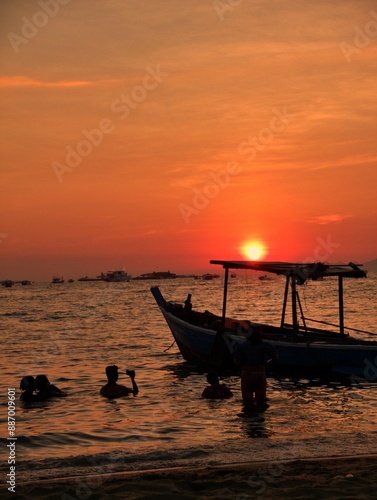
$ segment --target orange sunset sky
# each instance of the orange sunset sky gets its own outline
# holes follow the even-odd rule
[[[121,267],[133,275],[149,271],[195,272],[220,270],[208,264],[210,259],[244,259],[243,246],[253,240],[265,245],[265,260],[365,261],[377,258],[377,124],[377,3],[366,0],[309,1],[216,0],[2,0],[0,5],[1,31],[1,162],[0,279],[50,280],[54,274],[75,278]]]

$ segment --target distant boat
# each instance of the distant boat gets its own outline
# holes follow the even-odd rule
[[[21,285],[31,285],[32,283],[32,281],[28,280],[22,280],[21,283]]]
[[[101,278],[103,281],[110,282],[127,282],[131,280],[132,276],[127,274],[124,270],[117,270],[115,271],[109,271],[105,274],[106,273],[101,273]]]
[[[168,271],[164,272],[159,272],[145,273],[138,276],[133,279],[137,280],[155,280],[174,279],[178,276],[174,273],[169,272],[171,271]]]
[[[103,280],[101,276],[93,278],[91,278],[87,276],[77,279],[79,280],[77,281],[84,282],[100,281],[104,281]]]
[[[168,301],[163,296],[158,287],[152,287],[151,291],[170,329],[182,355],[189,362],[220,370],[234,369],[233,356],[238,344],[245,343],[249,329],[257,329],[263,339],[273,345],[277,354],[276,367],[281,369],[310,370],[320,375],[327,371],[359,375],[369,365],[374,367],[377,357],[377,342],[372,340],[363,340],[350,336],[345,330],[351,330],[373,335],[377,334],[344,326],[343,295],[343,278],[363,278],[367,275],[359,266],[352,263],[345,265],[334,265],[317,262],[309,264],[296,264],[281,262],[221,261],[212,259],[211,264],[222,265],[225,271],[222,317],[208,311],[202,312],[195,311],[178,303]],[[284,276],[286,280],[280,326],[258,323],[249,320],[226,317],[228,274],[230,269],[238,269],[262,271]],[[298,293],[298,286],[303,284],[308,280],[316,280],[328,276],[338,278],[339,325],[304,317]],[[292,314],[291,324],[287,324],[285,320],[289,288],[291,288]],[[338,331],[308,326],[307,321],[338,327]],[[302,324],[299,324],[299,314],[301,314]]]
[[[273,279],[265,274],[263,275],[258,277],[259,280],[264,281],[272,280]]]
[[[3,283],[1,284],[5,287],[9,287],[8,288],[12,287],[14,283],[13,282],[12,280],[5,280],[1,282]]]
[[[220,275],[216,274],[207,273],[203,275],[202,276],[202,280],[211,280],[215,279],[220,278]]]
[[[68,283],[73,283],[74,281],[74,279],[68,279]]]
[[[54,276],[52,280],[52,283],[55,284],[59,284],[64,283],[64,281],[63,277],[60,277]]]

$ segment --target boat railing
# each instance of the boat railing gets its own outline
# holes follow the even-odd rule
[[[305,320],[317,323],[323,324],[328,326],[332,326],[338,328],[340,327],[338,326],[340,325],[329,322],[321,320],[318,320],[311,318],[306,317]],[[376,335],[376,334],[372,332],[346,326],[344,326],[344,329],[360,333],[362,333],[370,335]],[[348,334],[344,334],[347,335],[348,337]]]

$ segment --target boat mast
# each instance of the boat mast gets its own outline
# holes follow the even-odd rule
[[[287,303],[289,287],[289,281],[290,279],[288,275],[286,278],[286,282],[284,295],[284,299],[282,312],[281,323],[281,329],[285,328],[284,327],[285,315]]]
[[[291,276],[291,285],[292,305],[292,319],[293,331],[294,335],[297,335],[298,333],[297,311],[297,305],[296,298],[297,300],[296,285],[296,278],[295,276]]]
[[[227,267],[225,267],[224,286],[223,302],[222,319],[222,326],[225,327],[226,312],[227,292],[228,284],[228,280],[229,268]]]
[[[340,334],[344,334],[344,316],[343,295],[343,278],[340,274],[338,277],[338,288],[339,308],[339,316],[340,330]]]

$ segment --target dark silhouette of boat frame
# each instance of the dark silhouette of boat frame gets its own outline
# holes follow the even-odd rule
[[[361,264],[336,265],[318,262],[312,263],[262,262],[243,261],[210,260],[211,264],[221,265],[225,271],[222,315],[218,316],[207,311],[203,312],[194,311],[189,307],[166,300],[158,287],[152,287],[151,291],[170,329],[183,357],[188,361],[222,370],[234,369],[233,355],[237,345],[245,341],[250,328],[256,328],[260,331],[262,338],[273,345],[277,354],[276,368],[309,369],[319,374],[329,371],[366,376],[377,361],[377,342],[373,340],[365,340],[351,336],[346,330],[363,332],[371,336],[376,334],[344,326],[343,283],[344,278],[366,278],[366,272],[361,269]],[[286,278],[280,326],[230,318],[226,316],[229,269],[255,270],[284,276]],[[327,277],[336,277],[338,284],[339,325],[304,317],[297,288],[308,280],[322,280]],[[323,323],[327,326],[338,327],[337,331],[307,326],[309,322]],[[291,301],[292,323],[286,324],[286,313],[288,301]],[[301,313],[301,325],[298,317]]]

